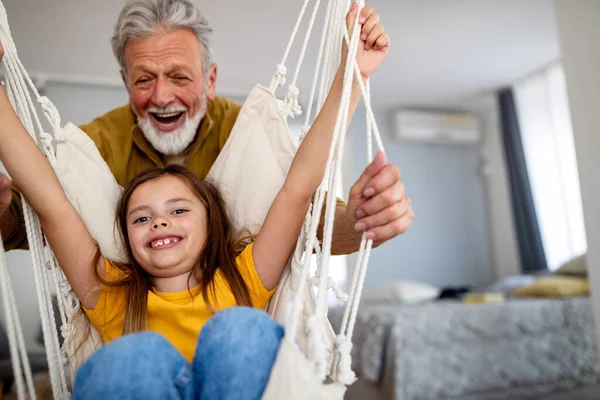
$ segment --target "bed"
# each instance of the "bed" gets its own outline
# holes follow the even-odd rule
[[[353,368],[360,380],[348,390],[347,399],[375,398],[411,400],[450,399],[470,400],[477,399],[600,399],[600,371],[596,349],[594,322],[589,297],[560,300],[539,299],[533,300],[513,299],[494,304],[466,304],[459,301],[436,301],[425,305],[411,306],[366,302],[360,307],[353,339]],[[342,309],[330,309],[330,320],[337,330],[341,321]]]

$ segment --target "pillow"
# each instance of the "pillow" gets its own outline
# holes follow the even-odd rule
[[[585,253],[568,261],[561,265],[555,272],[555,274],[562,275],[570,275],[583,277],[587,277],[587,254]]]
[[[516,289],[529,285],[535,282],[536,277],[531,275],[515,275],[511,276],[507,276],[502,278],[488,286],[483,288],[480,292],[489,293],[500,293],[509,298]]]
[[[397,281],[373,287],[371,289],[364,291],[361,297],[363,301],[396,303],[407,304],[417,304],[431,301],[437,299],[440,293],[439,289],[430,285],[422,283],[410,281]]]
[[[586,279],[577,277],[559,276],[546,276],[538,279],[532,284],[517,289],[512,293],[517,297],[541,297],[550,298],[563,297],[584,296],[589,294],[589,284]]]

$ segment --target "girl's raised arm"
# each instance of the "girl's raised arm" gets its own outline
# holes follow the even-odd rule
[[[338,112],[342,97],[345,59],[344,55],[330,91],[324,105],[303,141],[294,158],[284,184],[274,201],[254,244],[253,253],[254,262],[261,279],[267,290],[275,287],[280,278],[286,263],[296,242],[312,197],[323,178]],[[362,10],[360,18],[363,22],[357,55],[357,60],[363,79],[367,79],[375,68],[382,62],[389,50],[389,38],[379,23],[379,16],[368,6]],[[351,98],[349,115],[353,114],[360,97],[360,89],[358,83],[354,77]],[[347,17],[347,27],[352,28],[358,8],[355,2]]]
[[[72,288],[85,307],[94,308],[99,297],[98,285],[91,265],[97,250],[96,245],[80,216],[68,200],[58,179],[49,163],[22,124],[13,109],[3,88],[0,88],[0,159],[16,185],[39,216],[43,230]],[[0,61],[4,54],[2,45],[0,43]],[[101,257],[100,262],[103,269],[104,261]]]

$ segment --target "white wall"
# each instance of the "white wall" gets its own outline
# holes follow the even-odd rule
[[[600,40],[600,0],[556,0],[556,13],[559,31],[559,39],[562,50],[562,56],[567,84],[580,179],[588,245],[588,256],[589,274],[592,290],[592,296],[597,327],[596,331],[600,345],[600,182],[598,175],[600,168],[600,159],[598,155],[600,147],[600,53],[598,44]]]

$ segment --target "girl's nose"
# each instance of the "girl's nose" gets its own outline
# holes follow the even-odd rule
[[[166,227],[167,227],[167,223],[165,222],[161,222],[160,224],[156,223],[154,226],[154,229],[158,229],[159,226]]]

